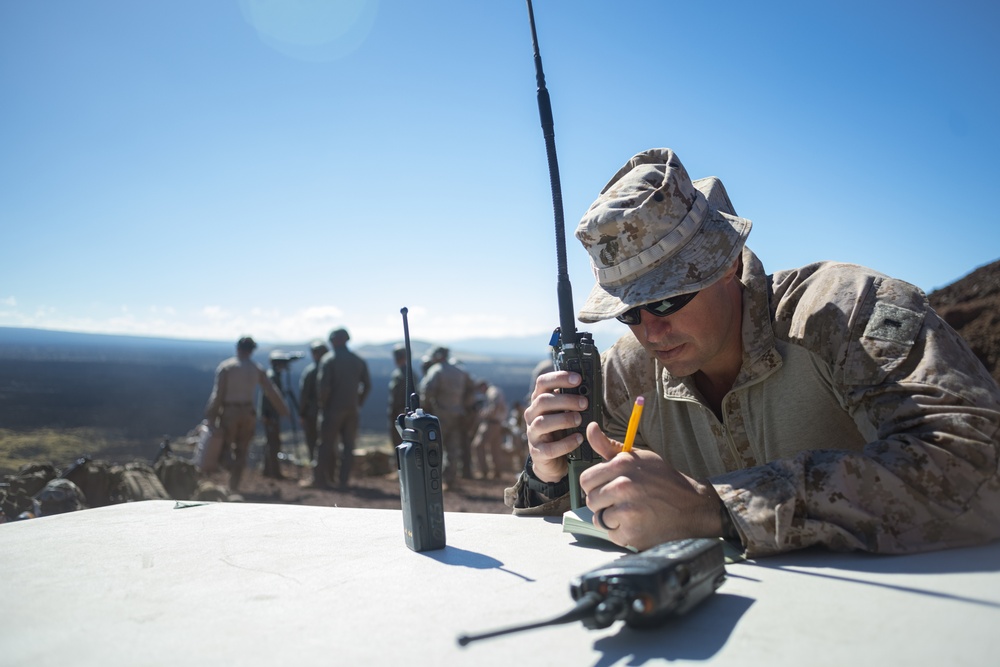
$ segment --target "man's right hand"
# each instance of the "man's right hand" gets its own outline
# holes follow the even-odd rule
[[[588,399],[583,395],[557,393],[557,389],[578,387],[582,380],[580,374],[568,371],[556,371],[540,375],[537,379],[530,403],[524,413],[529,451],[535,476],[544,482],[559,482],[568,472],[567,455],[583,443],[583,435],[578,432],[560,433],[578,427],[582,422],[580,411],[587,409]]]

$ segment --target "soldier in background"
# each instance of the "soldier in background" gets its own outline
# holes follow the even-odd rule
[[[527,441],[526,426],[524,416],[524,404],[520,401],[515,401],[508,414],[505,426],[507,434],[504,447],[508,454],[512,463],[511,470],[516,472],[522,468],[527,450]]]
[[[323,340],[317,339],[310,344],[310,350],[312,361],[304,370],[300,380],[300,401],[299,414],[303,429],[304,437],[308,451],[308,460],[311,464],[315,459],[318,440],[319,416],[319,408],[317,384],[317,378],[320,361],[329,348]]]
[[[460,471],[466,477],[471,477],[471,445],[469,441],[466,412],[474,398],[474,386],[469,374],[449,359],[450,350],[442,345],[433,349],[427,361],[427,371],[419,386],[421,407],[438,418],[440,422],[445,459],[444,479],[446,483],[453,483]]]
[[[507,417],[507,406],[505,397],[499,388],[485,380],[480,380],[476,385],[477,393],[483,398],[479,403],[476,431],[472,441],[472,451],[474,452],[479,473],[485,479],[497,479],[513,471],[510,465],[511,456],[504,449],[505,431],[505,421]]]
[[[232,451],[229,486],[231,491],[237,491],[246,463],[248,448],[256,428],[257,415],[253,405],[258,386],[276,407],[281,416],[288,416],[290,411],[280,392],[261,367],[250,359],[257,346],[252,337],[243,337],[236,343],[236,355],[224,361],[217,367],[213,389],[206,408],[205,416],[212,428],[221,431],[221,436],[212,439],[227,457]],[[212,473],[218,464],[219,455],[217,451],[206,451],[203,464],[203,472]]]
[[[402,444],[402,439],[396,427],[396,418],[401,414],[405,413],[408,400],[406,393],[406,362],[407,358],[405,346],[401,344],[395,346],[393,352],[395,366],[391,374],[388,386],[388,406],[387,417],[390,440],[394,447]]]
[[[319,448],[311,486],[318,488],[328,488],[332,479],[338,479],[340,488],[346,488],[349,482],[354,450],[360,419],[360,408],[372,388],[367,363],[346,347],[350,337],[346,329],[339,328],[331,332],[329,338],[332,349],[322,357],[317,377],[318,400],[321,412]]]

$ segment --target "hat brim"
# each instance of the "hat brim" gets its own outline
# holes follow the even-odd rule
[[[617,317],[633,307],[706,288],[720,279],[740,254],[752,225],[752,221],[711,208],[701,227],[693,238],[667,260],[636,279],[622,286],[606,287],[597,282],[577,316],[582,323],[593,323]]]

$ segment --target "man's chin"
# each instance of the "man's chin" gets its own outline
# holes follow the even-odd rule
[[[656,357],[661,365],[674,377],[686,377],[695,374],[699,369],[699,365],[693,360],[676,354],[668,355],[655,354]]]

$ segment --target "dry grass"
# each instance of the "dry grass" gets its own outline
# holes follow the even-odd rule
[[[118,449],[127,444],[121,436],[105,430],[88,428],[62,429],[51,429],[47,428],[30,431],[13,431],[0,428],[0,474],[13,474],[25,463],[50,463],[57,467],[64,467],[81,456],[97,457],[101,452],[111,449]]]
[[[156,451],[154,443],[148,441],[138,442],[125,437],[115,430],[90,428],[58,429],[47,428],[28,431],[16,431],[0,428],[0,475],[14,474],[24,465],[30,463],[50,463],[58,469],[65,468],[82,456],[124,463]],[[375,433],[360,433],[358,439],[357,448],[393,451],[386,435]],[[305,458],[306,450],[299,433],[298,447],[292,446],[295,441],[289,431],[282,435],[285,451],[293,454],[294,458]],[[190,454],[193,448],[184,437],[173,439],[171,446],[179,453]],[[251,452],[257,452],[263,448],[264,438],[258,434],[251,446]]]

